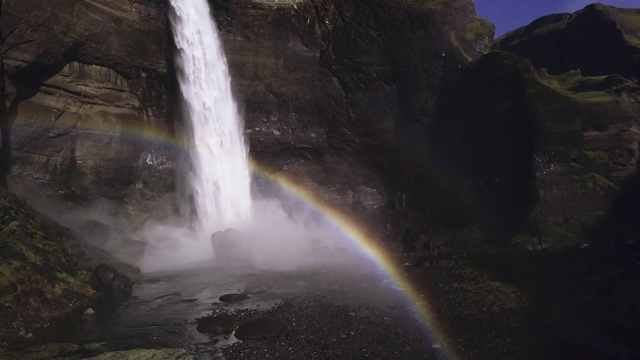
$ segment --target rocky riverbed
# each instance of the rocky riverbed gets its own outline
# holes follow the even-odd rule
[[[342,265],[325,268],[320,267],[284,272],[266,272],[255,269],[223,269],[207,266],[178,272],[147,275],[134,289],[134,297],[117,308],[96,308],[96,314],[86,314],[53,327],[39,336],[49,344],[10,351],[3,355],[10,359],[87,358],[98,356],[106,358],[115,352],[137,349],[164,349],[161,358],[181,359],[188,355],[200,359],[224,358],[229,359],[326,359],[363,358],[436,359],[433,347],[438,345],[396,283],[370,265],[358,261],[356,265]],[[220,319],[224,319],[213,332],[202,326],[209,319]],[[229,303],[229,294],[245,294]]]

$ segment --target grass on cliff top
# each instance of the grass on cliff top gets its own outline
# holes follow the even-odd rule
[[[0,301],[9,304],[34,308],[44,315],[50,312],[55,313],[57,304],[68,303],[67,297],[90,296],[93,292],[88,283],[90,274],[84,271],[78,271],[74,258],[82,253],[82,243],[69,232],[65,232],[32,210],[23,199],[6,192],[0,192]]]
[[[623,31],[624,36],[627,41],[632,45],[636,47],[640,47],[640,9],[621,9],[615,13],[615,17]]]
[[[588,76],[589,77],[582,76],[581,72],[578,70],[552,76],[547,74],[543,71],[538,73],[538,79],[546,85],[558,91],[566,94],[579,101],[589,103],[599,103],[613,101],[619,98],[619,94],[626,91],[635,92],[640,92],[640,86],[635,82],[618,75]]]
[[[413,9],[420,10],[426,10],[431,11],[436,10],[440,10],[442,6],[445,2],[445,0],[395,0],[391,2],[400,4]]]
[[[569,72],[569,73],[553,76],[548,75],[544,76],[537,76],[541,83],[548,88],[582,103],[605,103],[615,101],[619,98],[614,92],[615,88],[603,90],[598,89],[605,87],[603,83],[607,78],[607,76],[589,77],[584,77],[578,72]]]

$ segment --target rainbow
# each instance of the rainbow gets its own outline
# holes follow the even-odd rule
[[[327,203],[310,191],[284,175],[266,170],[254,161],[250,161],[251,169],[255,175],[267,180],[315,211],[331,224],[335,226],[345,237],[369,259],[392,281],[400,288],[408,305],[413,311],[427,334],[431,336],[443,354],[448,359],[459,359],[454,347],[445,335],[444,331],[438,329],[437,322],[427,299],[411,282],[396,263],[391,255],[381,246],[381,242],[361,225],[344,212]],[[77,131],[82,132],[101,132],[108,135],[128,137],[133,137],[174,148],[184,149],[184,144],[173,136],[147,128],[133,127],[121,127],[117,129],[112,128],[104,132],[94,123],[91,127],[84,126]]]
[[[427,300],[402,271],[387,250],[381,246],[381,242],[353,219],[344,212],[328,204],[322,199],[284,175],[267,171],[254,161],[250,161],[251,168],[255,174],[275,184],[292,196],[310,207],[339,229],[347,239],[351,242],[387,276],[400,288],[410,308],[415,312],[418,319],[427,332],[433,337],[436,342],[433,346],[439,346],[447,359],[458,359],[453,346],[446,338],[445,333],[437,328],[434,314]]]

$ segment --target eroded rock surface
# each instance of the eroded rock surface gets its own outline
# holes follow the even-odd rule
[[[114,2],[99,0],[73,1],[59,0],[43,5],[22,1],[6,1],[3,6],[3,27],[9,34],[4,44],[6,73],[11,85],[9,91],[13,104],[18,105],[17,119],[12,132],[13,173],[20,176],[82,188],[84,192],[116,199],[134,190],[138,193],[164,193],[173,189],[174,151],[164,141],[173,131],[173,120],[168,87],[174,81],[167,64],[170,55],[164,3],[141,1]]]
[[[369,211],[393,200],[399,186],[395,170],[402,167],[396,160],[396,143],[420,143],[442,90],[467,63],[489,49],[493,26],[476,17],[472,0],[422,2],[382,0],[369,2],[324,0],[285,2],[241,0],[210,1],[223,41],[239,102],[244,112],[246,132],[250,141],[251,155],[261,170],[315,181],[304,185],[330,202],[357,211]],[[14,131],[14,174],[79,187],[88,192],[116,199],[150,196],[172,191],[177,149],[165,144],[180,124],[173,111],[172,100],[176,100],[170,35],[164,3],[131,0],[115,3],[102,0],[56,0],[45,8],[29,1],[7,1],[3,13],[4,29],[16,29],[5,43],[7,74],[21,103]]]

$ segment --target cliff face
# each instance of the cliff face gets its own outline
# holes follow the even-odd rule
[[[508,33],[496,40],[493,48],[510,52],[528,58],[536,68],[546,68],[551,75],[579,69],[584,76],[595,76],[613,74],[618,74],[628,78],[639,79],[640,73],[640,9],[626,9],[610,7],[597,3],[571,14],[556,14],[543,17],[526,26]]]
[[[3,17],[5,71],[11,85],[9,91],[15,104],[19,104],[16,122],[12,133],[13,173],[20,176],[89,189],[96,195],[124,195],[131,189],[157,186],[167,192],[173,179],[171,160],[163,144],[145,141],[138,134],[171,134],[173,128],[169,100],[169,85],[173,81],[168,72],[167,59],[170,47],[166,30],[165,9],[156,2],[146,1],[113,2],[112,1],[54,1],[45,6],[23,1],[5,1]]]
[[[212,11],[221,32],[235,88],[244,114],[252,156],[261,167],[301,180],[324,197],[354,209],[371,210],[387,202],[394,196],[397,180],[386,170],[395,163],[397,141],[420,144],[442,90],[467,63],[489,48],[493,26],[476,18],[472,0],[418,2],[401,0],[351,1],[318,0],[292,1],[211,0]],[[17,121],[13,132],[14,174],[84,188],[95,194],[122,197],[141,192],[155,194],[171,191],[176,149],[160,142],[142,138],[138,134],[152,134],[171,139],[181,120],[174,114],[175,88],[172,72],[172,49],[164,2],[136,0],[115,3],[103,0],[57,0],[46,7],[27,1],[6,1],[3,16],[4,32],[11,32],[5,45],[7,74],[20,101]]]
[[[638,221],[637,208],[629,205],[634,201],[620,201],[628,196],[637,197],[637,170],[640,158],[639,133],[640,90],[634,74],[640,67],[627,67],[637,50],[633,42],[638,35],[638,20],[630,27],[629,19],[639,11],[592,5],[574,14],[554,15],[536,20],[526,27],[513,31],[497,41],[495,47],[515,53],[493,51],[473,63],[457,81],[429,134],[449,170],[472,200],[468,203],[477,210],[473,221],[479,221],[488,236],[496,241],[512,242],[526,247],[553,246],[574,243],[594,235],[593,226],[608,215],[613,204],[620,229],[630,227],[619,223],[623,217],[628,224]]]
[[[251,154],[259,163],[273,171],[282,171],[326,198],[355,209],[370,210],[392,200],[398,187],[397,142],[418,143],[424,140],[424,129],[431,120],[440,91],[469,61],[488,49],[493,26],[476,18],[472,3],[468,1],[441,2],[381,1],[323,1],[295,2],[213,1],[213,12],[222,31],[233,78],[245,110],[246,127],[251,145]]]

